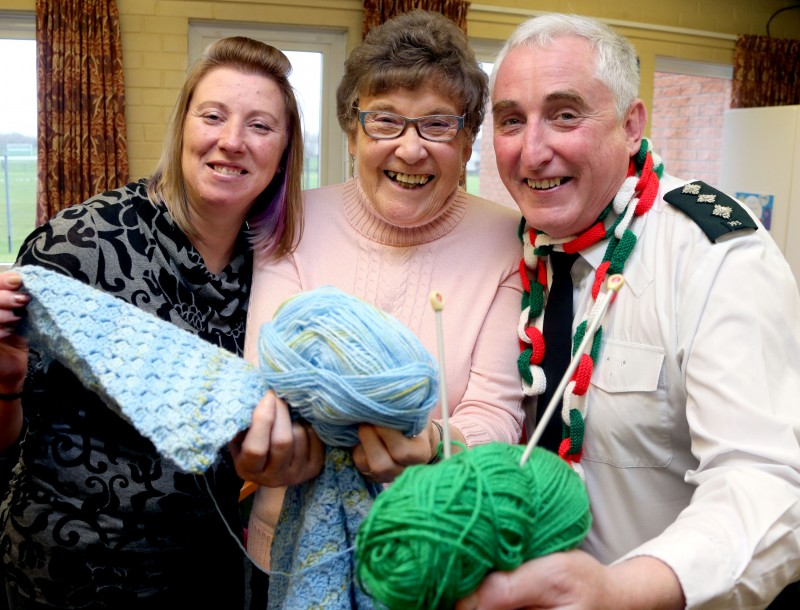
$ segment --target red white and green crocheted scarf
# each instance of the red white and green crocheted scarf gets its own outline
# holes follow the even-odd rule
[[[523,285],[522,310],[518,330],[521,352],[518,362],[524,393],[530,396],[543,394],[547,383],[559,383],[558,379],[546,380],[541,365],[545,352],[543,336],[536,323],[542,317],[547,289],[547,275],[546,260],[551,251],[575,253],[604,240],[608,241],[603,261],[597,268],[591,292],[592,301],[587,308],[587,313],[576,329],[572,346],[572,356],[583,340],[590,321],[598,314],[597,297],[608,276],[622,272],[637,239],[633,228],[635,222],[650,210],[656,198],[663,169],[662,160],[652,151],[650,140],[643,139],[639,152],[630,161],[628,176],[616,196],[592,226],[580,234],[558,239],[551,238],[544,233],[528,226],[524,218],[520,224],[519,236],[523,244],[523,258],[520,264],[520,273]],[[598,326],[589,351],[581,356],[580,362],[564,392],[562,403],[562,440],[558,452],[582,476],[582,468],[579,463],[582,455],[585,419],[588,407],[586,393],[602,340],[602,326]],[[543,412],[547,405],[540,405],[539,413]]]

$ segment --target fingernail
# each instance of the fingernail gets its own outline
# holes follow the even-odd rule
[[[13,274],[7,277],[7,283],[11,289],[16,289],[20,287],[21,283],[21,278],[18,274]]]
[[[29,302],[31,297],[29,295],[25,294],[18,294],[14,296],[14,301],[18,304],[23,305]]]

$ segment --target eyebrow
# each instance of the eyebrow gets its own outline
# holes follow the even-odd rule
[[[555,102],[570,101],[581,106],[585,105],[585,98],[577,92],[570,90],[564,91],[556,91],[551,93],[546,96],[545,101],[549,103]]]
[[[508,109],[517,107],[518,105],[516,101],[510,100],[500,100],[492,105],[491,113],[494,114]]]
[[[375,103],[376,107],[369,109],[369,111],[376,112],[388,112],[402,116],[406,116],[396,110],[394,106],[389,102]],[[430,111],[418,117],[439,115],[458,116],[457,111],[441,107],[437,107]],[[363,110],[367,109],[361,108]]]
[[[561,102],[571,102],[582,107],[586,105],[585,98],[577,92],[570,90],[556,91],[549,94],[545,97],[545,103],[551,104]],[[514,100],[499,100],[493,104],[491,111],[493,115],[510,109],[516,108],[519,104]]]
[[[217,107],[226,112],[230,112],[230,106],[223,101],[212,99],[206,99],[194,104],[194,108],[199,111],[209,107]],[[270,109],[264,107],[260,108],[256,108],[249,112],[245,115],[250,118],[254,116],[264,116],[277,123],[283,123],[284,119],[276,114]],[[192,106],[190,104],[189,109],[191,110]]]

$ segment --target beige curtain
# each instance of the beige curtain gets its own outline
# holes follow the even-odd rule
[[[38,103],[37,227],[61,210],[84,200],[95,194],[123,185],[128,179],[128,169],[123,68],[118,11],[114,0],[36,0],[36,13]]]
[[[363,0],[363,30],[362,35],[366,36],[370,29],[384,22],[394,16],[415,9],[422,9],[435,12],[439,12],[451,19],[466,33],[467,29],[467,12],[470,3],[464,0]]]
[[[734,65],[732,85],[732,108],[741,108],[800,104],[800,40],[792,39],[777,39],[765,36],[742,35],[737,38],[734,54]]]

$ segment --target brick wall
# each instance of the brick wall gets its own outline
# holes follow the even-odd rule
[[[654,76],[654,96],[653,107],[650,113],[651,135],[655,151],[661,155],[668,173],[684,178],[700,179],[712,185],[718,184],[721,158],[723,114],[730,106],[731,83],[729,79],[656,72]]]

